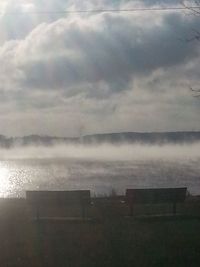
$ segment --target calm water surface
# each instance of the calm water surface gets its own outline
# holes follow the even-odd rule
[[[19,197],[24,196],[26,190],[60,190],[83,189],[89,189],[96,194],[108,194],[113,188],[119,193],[124,193],[125,189],[133,187],[137,188],[144,187],[163,187],[186,186],[192,194],[200,194],[200,168],[199,159],[191,160],[185,160],[176,162],[163,160],[125,161],[82,160],[65,158],[66,159],[40,159],[6,160],[0,161],[0,197]]]

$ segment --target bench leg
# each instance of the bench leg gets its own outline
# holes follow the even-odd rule
[[[133,209],[134,211],[133,207],[133,204],[130,204],[130,215],[132,218],[133,214]]]
[[[86,213],[86,209],[85,205],[82,205],[82,209],[81,207],[82,211],[82,217],[84,220],[87,216]]]
[[[36,210],[36,220],[39,221],[39,216],[40,218],[39,211],[39,207],[37,205]]]
[[[173,215],[176,215],[176,209],[177,211],[176,203],[177,202],[173,203]]]

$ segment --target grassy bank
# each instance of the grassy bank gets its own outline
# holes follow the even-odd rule
[[[0,266],[17,267],[31,267],[50,266],[85,267],[140,266],[140,267],[167,266],[200,266],[200,237],[199,233],[200,225],[200,220],[194,218],[188,217],[180,219],[170,219],[138,220],[129,217],[125,217],[115,211],[112,216],[104,216],[108,209],[112,210],[111,206],[105,207],[100,206],[98,214],[101,214],[101,218],[89,222],[57,221],[46,221],[36,222],[32,221],[25,200],[2,200],[0,203],[0,234],[1,238],[0,249]],[[183,210],[198,213],[199,209],[199,201],[190,201],[185,204],[185,207],[179,207]]]

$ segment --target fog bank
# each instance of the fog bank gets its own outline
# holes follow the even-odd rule
[[[20,146],[10,149],[0,149],[0,160],[13,159],[29,159],[36,158],[34,159],[57,158],[65,158],[89,160],[127,161],[136,160],[177,160],[181,159],[184,160],[200,158],[200,142],[189,144],[166,144],[162,145],[136,144],[123,144],[119,145],[107,144],[95,144],[91,145],[71,144],[56,144],[52,146],[32,146],[20,147]]]

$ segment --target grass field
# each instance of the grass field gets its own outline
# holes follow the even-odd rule
[[[196,217],[192,217],[188,215],[199,215],[200,207],[199,201],[189,201],[178,209],[187,216],[181,218],[170,218],[137,219],[122,215],[121,208],[106,206],[101,204],[93,214],[96,214],[96,219],[89,221],[56,221],[50,220],[37,222],[32,220],[25,200],[7,200],[0,200],[0,234],[1,238],[0,249],[0,266],[4,267],[39,267],[43,266],[54,267],[62,267],[66,266],[71,267],[87,267],[138,266],[142,267],[165,266],[178,266],[182,267],[187,266],[200,266],[200,220]],[[137,213],[142,213],[152,207],[137,207]]]

